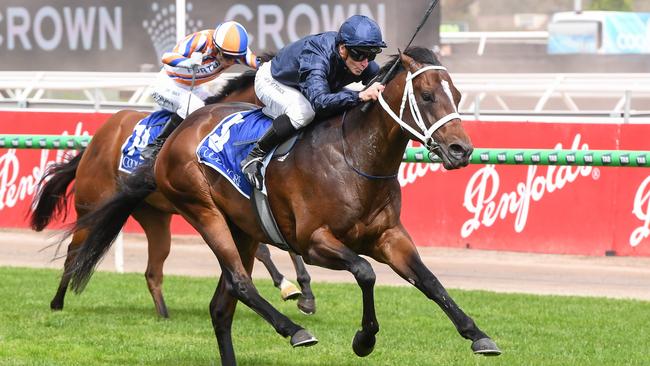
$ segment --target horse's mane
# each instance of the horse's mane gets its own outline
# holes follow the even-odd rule
[[[255,77],[257,70],[247,70],[238,76],[227,81],[225,86],[216,94],[213,96],[208,97],[205,101],[206,105],[218,103],[235,91],[244,89],[250,87],[254,83]],[[262,62],[266,62],[272,59],[276,55],[272,53],[266,53],[262,55],[261,54],[260,58]]]
[[[206,98],[205,103],[206,105],[218,103],[228,96],[232,93],[238,90],[247,88],[253,84],[255,79],[256,70],[248,70],[234,78],[228,80],[223,88],[219,90],[219,92],[213,96]]]
[[[411,46],[404,51],[405,54],[412,58],[417,62],[423,64],[431,65],[442,66],[440,62],[435,55],[432,50],[423,47],[417,46]],[[389,60],[381,67],[379,74],[380,75],[378,79],[382,79],[384,75],[388,73],[394,63],[399,58],[399,54],[391,55]],[[387,82],[391,80],[399,72],[404,70],[403,64],[399,63],[396,69],[388,78]]]

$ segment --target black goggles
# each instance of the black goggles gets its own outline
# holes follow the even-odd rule
[[[363,61],[365,58],[369,61],[373,61],[376,57],[377,53],[366,49],[347,47],[349,55],[353,60],[358,62]]]

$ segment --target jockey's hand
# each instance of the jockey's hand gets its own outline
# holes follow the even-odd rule
[[[177,66],[185,68],[189,70],[195,70],[202,65],[203,55],[202,53],[198,52],[193,52],[190,57],[178,63]]]
[[[199,52],[193,52],[190,57],[191,63],[190,61],[191,66],[201,66],[203,61],[203,54]]]
[[[373,100],[377,100],[377,99],[379,95],[384,89],[384,85],[378,82],[375,82],[366,89],[364,90],[359,93],[359,97],[361,101],[365,102]]]

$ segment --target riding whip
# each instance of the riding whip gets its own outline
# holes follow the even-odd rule
[[[187,118],[189,114],[190,104],[194,86],[195,86],[195,79],[198,66],[196,65],[192,65],[192,75],[190,91],[188,97],[188,101],[186,110],[186,114],[185,118]]]
[[[436,6],[440,0],[433,0],[425,14],[422,20],[416,29],[413,35],[407,45],[404,49],[408,49],[416,36],[425,23],[431,13]],[[384,76],[380,82],[383,86],[384,85],[396,69],[400,61],[400,57],[398,57],[393,64],[389,70]],[[363,113],[367,112],[371,104],[371,101],[367,101],[362,107],[361,110]],[[362,90],[365,90],[375,81],[373,80]]]

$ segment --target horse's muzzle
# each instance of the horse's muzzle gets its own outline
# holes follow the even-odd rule
[[[445,146],[436,146],[433,152],[440,156],[444,167],[448,170],[456,169],[464,167],[468,165],[473,151],[473,146],[462,141],[458,141]]]

